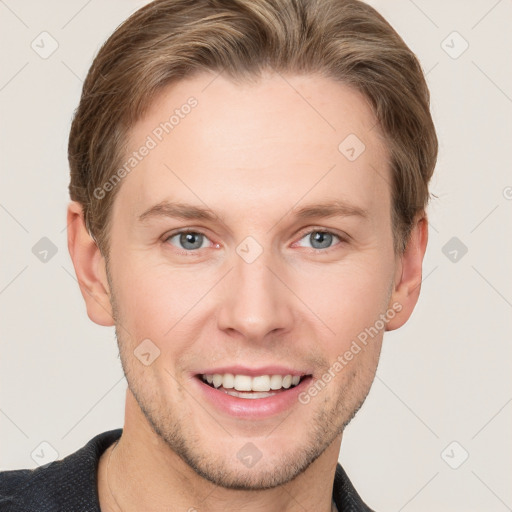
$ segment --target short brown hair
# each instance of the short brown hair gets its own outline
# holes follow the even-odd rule
[[[83,206],[86,227],[108,260],[109,251],[108,238],[113,200],[120,187],[116,187],[104,197],[98,198],[94,191],[105,183],[120,164],[130,129],[144,114],[156,94],[165,86],[200,71],[223,72],[233,80],[255,77],[263,70],[301,74],[318,73],[356,88],[368,99],[388,146],[392,176],[392,218],[396,251],[404,250],[416,214],[424,210],[429,200],[428,183],[435,167],[438,145],[435,130],[429,109],[429,92],[418,59],[387,21],[373,8],[359,0],[156,0],[146,5],[121,24],[104,44],[95,58],[84,83],[80,103],[74,115],[69,138],[68,153],[71,175],[69,190],[71,198]]]

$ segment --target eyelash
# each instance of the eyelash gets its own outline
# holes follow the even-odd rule
[[[339,239],[339,244],[334,245],[325,249],[308,248],[316,254],[322,253],[323,254],[329,253],[330,251],[335,249],[340,243],[346,242],[346,239],[342,236],[332,231],[320,228],[314,228],[300,234],[299,241],[308,235],[315,233],[330,234]],[[182,229],[165,235],[163,240],[166,244],[169,240],[177,235],[189,233],[198,234],[202,235],[209,240],[209,238],[203,231],[190,228]],[[190,255],[199,252],[199,249],[193,250],[187,250],[183,249],[179,251],[179,254],[183,254]],[[172,246],[175,247],[178,251],[178,247]]]

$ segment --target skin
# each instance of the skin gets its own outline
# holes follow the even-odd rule
[[[68,210],[68,245],[89,316],[96,324],[116,327],[121,359],[128,383],[123,436],[113,452],[111,446],[100,459],[97,489],[102,511],[166,510],[251,511],[330,511],[333,481],[343,430],[365,400],[375,376],[384,330],[396,329],[407,321],[418,299],[428,229],[424,213],[418,215],[404,254],[394,254],[391,215],[390,173],[387,150],[367,101],[360,93],[324,77],[266,74],[256,83],[235,84],[226,77],[203,72],[166,88],[154,101],[145,116],[132,129],[127,153],[140,147],[155,127],[194,95],[199,105],[117,185],[121,187],[113,204],[109,266],[85,228],[80,204],[71,201]],[[248,421],[220,412],[198,393],[193,372],[217,365],[241,364],[250,367],[277,364],[308,370],[316,382],[360,334],[396,303],[402,310],[306,405],[297,402],[287,412],[264,419]],[[138,215],[164,199],[210,207],[218,216],[216,221],[153,218],[139,223]],[[364,210],[367,214],[296,219],[294,209],[335,199]],[[337,148],[348,134],[356,134],[367,148],[355,161],[349,161]],[[149,339],[160,349],[160,356],[146,367],[133,354],[143,339]],[[264,249],[257,259],[248,264],[235,249],[249,235]],[[186,227],[206,235],[200,249],[191,249],[172,234]],[[251,469],[240,463],[236,453],[250,441],[263,455]],[[337,235],[319,245],[314,238],[316,228]],[[107,482],[106,464],[111,453]]]

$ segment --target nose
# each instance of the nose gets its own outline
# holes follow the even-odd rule
[[[223,282],[219,308],[217,312],[218,327],[233,337],[237,337],[255,343],[268,341],[269,335],[273,336],[289,331],[294,324],[293,311],[293,294],[286,285],[285,269],[283,263],[269,250],[264,250],[255,261],[249,262],[237,254],[234,255],[234,267]]]

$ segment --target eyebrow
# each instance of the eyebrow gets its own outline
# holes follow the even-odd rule
[[[161,217],[177,218],[187,220],[194,220],[213,221],[218,220],[219,216],[211,209],[203,207],[180,202],[175,202],[164,200],[143,212],[138,218],[138,222],[143,222],[149,219]],[[291,209],[285,216],[290,213],[299,219],[338,217],[356,216],[364,219],[368,217],[368,211],[360,207],[341,201],[334,200],[325,203],[308,205],[297,209]]]

